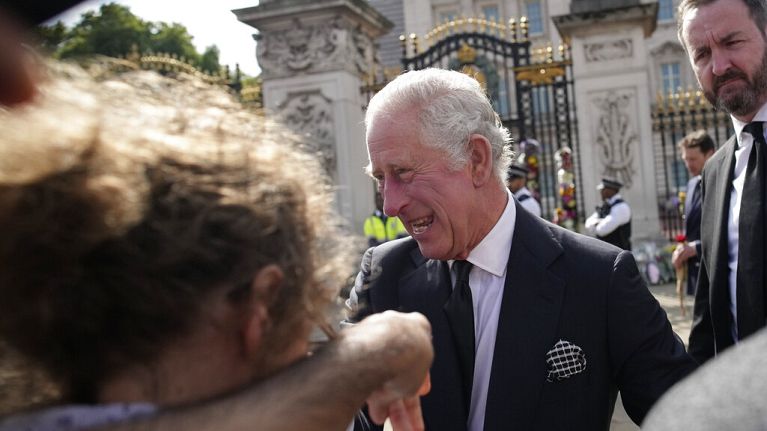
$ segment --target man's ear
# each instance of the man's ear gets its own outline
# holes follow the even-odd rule
[[[471,151],[470,156],[470,160],[472,168],[472,176],[475,187],[479,187],[484,185],[493,178],[493,165],[491,144],[487,138],[479,134],[472,134],[469,139],[469,144]]]
[[[255,357],[259,351],[266,334],[272,327],[272,321],[269,312],[271,306],[276,299],[282,286],[284,275],[280,267],[275,264],[270,264],[259,270],[251,283],[251,291],[249,297],[250,304],[245,307],[245,314],[242,321],[242,336],[244,352],[248,357]]]

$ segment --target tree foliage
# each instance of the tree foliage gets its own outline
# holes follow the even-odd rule
[[[221,67],[219,60],[219,49],[214,45],[207,47],[203,54],[198,53],[192,41],[193,37],[184,26],[178,23],[153,22],[144,20],[132,13],[129,7],[115,3],[102,4],[98,11],[89,11],[82,14],[79,21],[71,28],[67,28],[63,23],[58,22],[50,26],[42,26],[37,29],[40,46],[58,58],[70,58],[98,54],[115,57],[130,54],[134,46],[141,52],[149,52],[174,54],[200,69],[217,73]]]
[[[210,73],[215,73],[219,72],[221,67],[219,61],[220,51],[216,45],[211,45],[206,48],[201,57],[200,62],[199,68]]]

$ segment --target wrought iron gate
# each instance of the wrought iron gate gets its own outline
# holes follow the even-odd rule
[[[414,34],[399,37],[402,44],[402,66],[405,71],[434,67],[461,71],[475,77],[486,89],[495,109],[514,138],[514,152],[523,157],[531,171],[527,185],[539,198],[545,218],[556,221],[572,229],[584,216],[580,170],[578,136],[571,62],[568,46],[554,48],[551,44],[534,48],[527,35],[527,23],[523,17],[518,23],[513,19],[507,23],[471,18],[463,18],[437,26],[421,40]],[[362,91],[370,97],[399,71],[386,73],[383,80],[372,77]]]
[[[700,90],[689,89],[666,95],[658,95],[652,114],[653,118],[655,169],[661,229],[665,237],[672,241],[680,234],[684,234],[684,222],[680,208],[681,198],[680,192],[685,192],[689,177],[686,167],[681,159],[677,144],[687,134],[699,129],[707,131],[718,149],[734,133],[729,115],[721,111],[716,111],[705,99]]]

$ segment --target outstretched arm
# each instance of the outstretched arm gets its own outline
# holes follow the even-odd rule
[[[273,431],[284,430],[343,430],[351,421],[353,416],[374,392],[379,395],[373,400],[379,410],[387,410],[393,415],[402,414],[403,409],[416,414],[418,409],[413,409],[413,397],[422,385],[433,357],[429,322],[421,315],[416,313],[407,314],[388,311],[369,317],[356,325],[342,331],[339,337],[309,357],[270,378],[242,391],[196,405],[170,409],[151,418],[108,428],[112,430],[136,431],[143,430],[227,431],[260,429]]]

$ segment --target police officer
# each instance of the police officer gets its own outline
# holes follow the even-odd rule
[[[631,210],[629,206],[618,193],[623,184],[613,179],[603,178],[597,188],[600,192],[603,201],[602,205],[597,207],[595,212],[585,221],[585,228],[596,237],[625,250],[631,250],[631,245],[630,241],[631,233]]]
[[[526,186],[527,177],[529,170],[523,166],[518,164],[514,164],[509,167],[507,183],[508,188],[515,196],[521,205],[523,207],[530,212],[539,217],[541,216],[541,209],[540,205]]]
[[[387,241],[407,236],[408,234],[401,220],[397,217],[389,217],[384,214],[382,210],[383,206],[383,201],[380,194],[377,192],[375,197],[376,203],[376,210],[365,220],[363,228],[370,247],[379,245]]]

